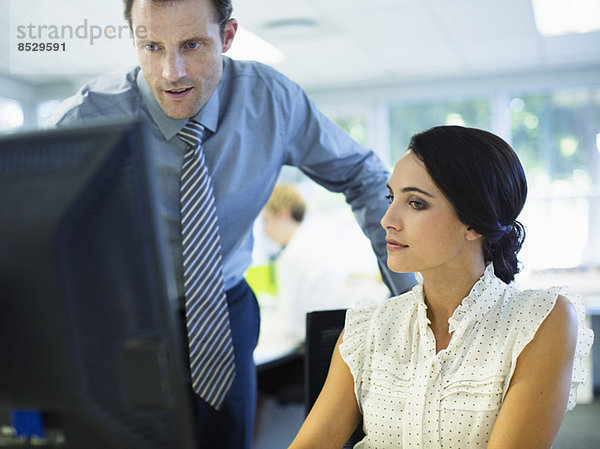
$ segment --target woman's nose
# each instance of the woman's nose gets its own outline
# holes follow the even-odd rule
[[[396,205],[392,202],[388,207],[385,214],[380,221],[380,225],[386,230],[391,229],[395,230],[399,230],[402,228],[401,221]]]

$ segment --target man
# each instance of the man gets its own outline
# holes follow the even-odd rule
[[[188,308],[187,258],[182,253],[184,206],[184,159],[204,157],[196,166],[206,168],[209,182],[203,182],[211,211],[216,211],[217,226],[211,226],[212,250],[218,249],[220,263],[210,263],[210,269],[217,265],[226,297],[224,338],[233,343],[235,370],[233,384],[207,386],[220,391],[217,399],[196,396],[200,440],[203,448],[250,448],[256,396],[256,378],[252,356],[258,333],[259,319],[256,299],[242,277],[251,260],[253,222],[268,199],[282,165],[295,165],[326,188],[344,193],[364,231],[374,244],[381,266],[385,267],[384,234],[378,223],[386,208],[385,196],[388,173],[374,153],[364,150],[318,111],[297,85],[265,65],[232,61],[223,55],[231,46],[237,30],[237,21],[230,17],[232,8],[229,0],[125,0],[125,15],[133,31],[139,66],[126,73],[113,73],[91,82],[61,105],[51,121],[58,127],[101,117],[115,119],[139,117],[150,125],[152,130],[151,152],[157,164],[161,213],[168,230],[182,307]],[[395,293],[406,289],[413,283],[411,278],[400,277],[383,268],[384,277]],[[195,377],[196,370],[202,371],[209,363],[194,366],[195,358],[190,353],[193,387],[206,376]],[[192,313],[187,312],[190,340],[202,335],[190,321]],[[218,367],[229,366],[229,358]]]
[[[265,233],[276,243],[281,247],[285,247],[298,232],[304,219],[306,208],[306,204],[299,192],[292,184],[280,184],[274,188],[270,197],[262,212]]]

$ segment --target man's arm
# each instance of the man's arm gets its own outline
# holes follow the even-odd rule
[[[140,103],[139,94],[135,82],[139,68],[137,67],[127,72],[114,72],[95,79],[83,86],[73,95],[65,99],[54,112],[45,125],[48,128],[98,124],[130,120],[138,116]]]
[[[385,232],[379,223],[388,206],[386,185],[389,179],[390,174],[381,159],[372,151],[364,148],[356,142],[343,130],[322,114],[299,87],[296,92],[290,92],[287,110],[289,114],[286,146],[288,150],[288,163],[296,166],[315,181],[331,191],[343,193],[365,235],[370,239],[384,281],[394,295],[404,292],[416,284],[413,273],[393,273],[387,266],[387,252],[385,246]]]

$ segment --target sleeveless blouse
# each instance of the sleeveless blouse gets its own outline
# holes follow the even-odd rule
[[[364,438],[354,449],[420,448],[469,449],[485,448],[516,365],[517,358],[554,306],[560,293],[574,305],[578,322],[577,340],[571,387],[567,408],[572,409],[575,405],[578,384],[584,383],[588,374],[581,361],[589,353],[594,335],[584,324],[585,306],[582,298],[561,287],[521,291],[497,278],[490,263],[481,278],[449,319],[449,327],[452,337],[447,348],[436,354],[435,338],[429,326],[421,283],[403,295],[380,302],[361,305],[348,311],[344,336],[340,351],[353,376],[355,393],[363,418]]]

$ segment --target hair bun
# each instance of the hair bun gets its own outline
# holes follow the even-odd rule
[[[493,262],[495,274],[501,279],[507,283],[513,280],[516,273],[520,271],[517,255],[521,248],[525,237],[525,228],[519,221],[515,220],[512,225],[501,227],[505,230],[501,238],[495,241],[488,239],[484,240],[484,258]]]

